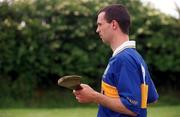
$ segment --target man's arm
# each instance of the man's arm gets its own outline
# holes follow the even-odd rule
[[[137,114],[131,111],[125,107],[119,98],[112,98],[104,95],[95,91],[90,87],[88,85],[82,84],[81,83],[81,87],[83,87],[83,89],[75,91],[73,91],[75,95],[77,100],[81,103],[88,103],[92,102],[95,103],[100,104],[114,111],[125,114],[133,116],[136,116]]]

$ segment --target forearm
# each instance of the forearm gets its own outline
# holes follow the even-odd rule
[[[108,108],[109,108],[114,111],[125,114],[133,116],[136,116],[136,114],[125,107],[119,98],[112,98],[104,95],[100,93],[96,92],[94,98],[95,96],[94,102],[98,104],[100,104]]]
[[[125,107],[119,98],[112,98],[97,92],[92,89],[92,88],[85,84],[81,84],[82,89],[81,90],[77,90],[75,91],[74,89],[73,93],[75,94],[77,100],[81,103],[89,103],[93,102],[104,106],[112,110],[113,111],[114,111],[125,114],[133,116],[136,116],[136,114]]]

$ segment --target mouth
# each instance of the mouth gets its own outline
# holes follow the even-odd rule
[[[100,35],[99,33],[99,37],[102,37],[101,33]]]

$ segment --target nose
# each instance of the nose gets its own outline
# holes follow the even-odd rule
[[[97,26],[96,33],[99,33],[99,28]]]

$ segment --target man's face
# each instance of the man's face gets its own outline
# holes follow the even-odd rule
[[[112,32],[111,28],[111,24],[106,21],[105,16],[105,12],[101,12],[98,16],[97,21],[97,27],[96,31],[99,35],[103,42],[108,43],[109,43],[109,42],[111,38]]]

